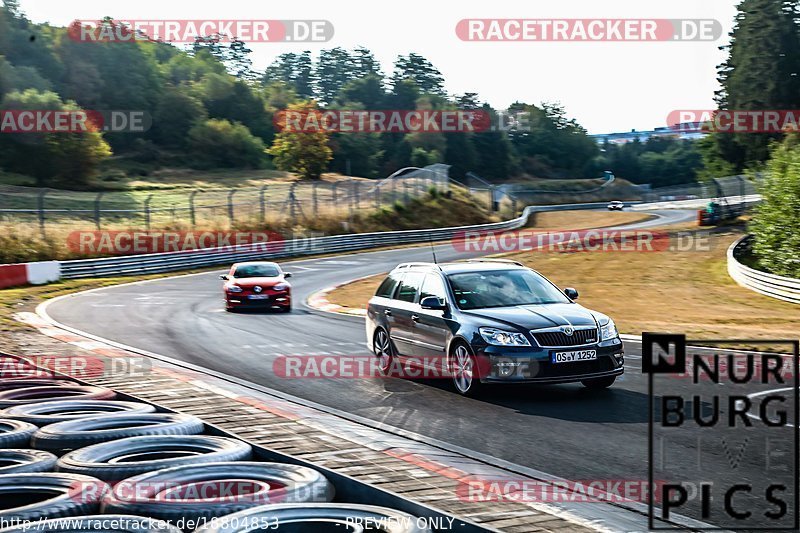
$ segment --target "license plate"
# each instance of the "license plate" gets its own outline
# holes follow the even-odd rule
[[[560,363],[580,361],[593,360],[597,360],[597,354],[596,350],[584,350],[580,351],[558,352],[552,352],[551,357],[551,363]]]
[[[269,299],[269,295],[250,295],[248,298],[251,300],[265,300]]]

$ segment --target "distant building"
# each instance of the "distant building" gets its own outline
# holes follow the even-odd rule
[[[639,142],[645,142],[651,138],[659,137],[662,138],[671,138],[685,140],[698,139],[704,137],[707,133],[701,129],[701,122],[688,122],[670,126],[654,128],[654,130],[642,131],[632,130],[629,132],[625,132],[601,134],[594,134],[589,136],[599,144],[624,144],[632,142],[638,139]]]

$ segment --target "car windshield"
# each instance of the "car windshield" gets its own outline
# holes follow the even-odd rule
[[[246,265],[235,268],[234,277],[237,278],[269,277],[276,277],[280,275],[280,271],[276,266],[270,265]]]
[[[561,291],[540,275],[531,270],[511,270],[459,273],[448,276],[459,308],[464,310],[495,307],[565,303],[570,301]]]

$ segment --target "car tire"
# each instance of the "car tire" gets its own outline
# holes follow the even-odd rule
[[[133,476],[160,469],[189,464],[240,461],[251,459],[252,448],[249,444],[234,438],[200,435],[187,436],[143,436],[126,438],[93,445],[72,451],[61,457],[57,463],[57,471],[78,474],[89,475],[107,481],[119,481]]]
[[[607,377],[584,380],[580,381],[586,388],[595,390],[604,389],[611,387],[614,383],[616,379],[616,376],[610,376],[612,377]]]
[[[280,527],[286,525],[294,530],[305,531],[315,531],[321,522],[326,522],[325,531],[340,530],[344,531],[353,530],[352,523],[370,524],[374,530],[392,531],[390,533],[428,533],[430,529],[419,526],[415,516],[392,509],[370,505],[339,503],[300,503],[298,504],[267,505],[228,515],[225,520],[198,528],[194,533],[245,533],[253,531],[251,524],[256,523],[264,525],[263,530]],[[391,524],[390,529],[378,528],[377,524]]]
[[[70,385],[58,386],[53,385],[13,389],[0,391],[0,408],[6,408],[24,404],[48,401],[57,401],[71,399],[86,399],[108,400],[116,398],[116,393],[112,390],[100,387],[76,385]]]
[[[0,419],[0,448],[4,449],[13,448],[23,448],[28,447],[32,436],[38,429],[38,427],[30,423],[22,421],[10,419]]]
[[[53,471],[57,460],[56,456],[48,452],[39,450],[19,449],[4,449],[0,451],[0,464],[7,464],[4,466],[0,467],[0,475],[4,474],[21,473],[35,473],[48,472]]]
[[[155,407],[149,404],[136,402],[103,400],[66,400],[58,401],[23,404],[0,411],[0,417],[27,422],[40,427],[62,421],[120,414],[142,414],[155,412]]]
[[[77,532],[92,533],[104,532],[131,533],[181,533],[180,529],[164,521],[145,517],[126,515],[93,515],[87,516],[72,517],[68,520],[60,519],[51,519],[39,521],[35,524],[27,524],[0,529],[0,533],[73,533]]]
[[[464,341],[457,341],[453,347],[448,362],[448,369],[450,373],[453,386],[458,393],[464,396],[472,397],[477,395],[482,390],[483,386],[480,380],[478,370],[479,366],[477,360],[469,346]]]
[[[65,386],[80,385],[76,381],[63,378],[34,378],[32,379],[26,378],[24,379],[0,379],[0,391],[5,391],[9,390],[26,388],[48,386]]]
[[[205,428],[203,421],[196,417],[185,414],[161,413],[151,413],[147,414],[122,414],[69,420],[45,426],[34,433],[31,439],[31,446],[36,449],[52,451],[58,454],[99,443],[136,436],[157,435],[194,435],[202,433]]]
[[[389,375],[395,360],[395,352],[392,343],[391,338],[386,330],[379,328],[375,333],[373,339],[373,352],[378,359],[378,367],[382,374]]]
[[[117,513],[142,515],[169,521],[190,520],[200,523],[222,516],[259,506],[287,503],[322,502],[331,502],[335,493],[333,485],[318,471],[305,466],[264,462],[226,462],[198,465],[187,465],[150,472],[121,481],[106,495],[101,506],[102,513]],[[201,488],[195,492],[197,499],[186,499],[181,490],[188,487]],[[227,494],[231,498],[199,498],[209,490],[214,494]],[[245,492],[234,490],[236,486],[251,489]],[[169,498],[170,491],[179,498]]]
[[[101,500],[109,490],[108,485],[95,478],[87,476],[61,473],[47,473],[21,474],[16,473],[0,475],[0,501],[4,502],[0,514],[0,520],[6,523],[14,520],[31,522],[46,518],[70,517],[98,513]]]

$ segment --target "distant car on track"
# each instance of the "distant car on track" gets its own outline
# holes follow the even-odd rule
[[[608,210],[617,210],[622,211],[625,206],[625,204],[621,201],[611,201],[607,206]]]
[[[259,261],[234,263],[228,274],[220,275],[221,279],[225,280],[223,287],[226,310],[231,311],[244,308],[278,309],[284,312],[291,312],[291,285],[285,280],[291,276],[291,272],[283,272],[278,263]]]
[[[580,382],[590,388],[608,388],[624,370],[623,346],[613,321],[607,316],[574,303],[579,294],[572,288],[561,289],[539,273],[513,261],[491,260],[471,260],[443,264],[421,263],[401,264],[388,274],[368,304],[366,324],[367,338],[382,370],[388,373],[395,364],[441,362],[443,374],[451,380],[459,394],[470,395],[487,383],[561,383]]]

